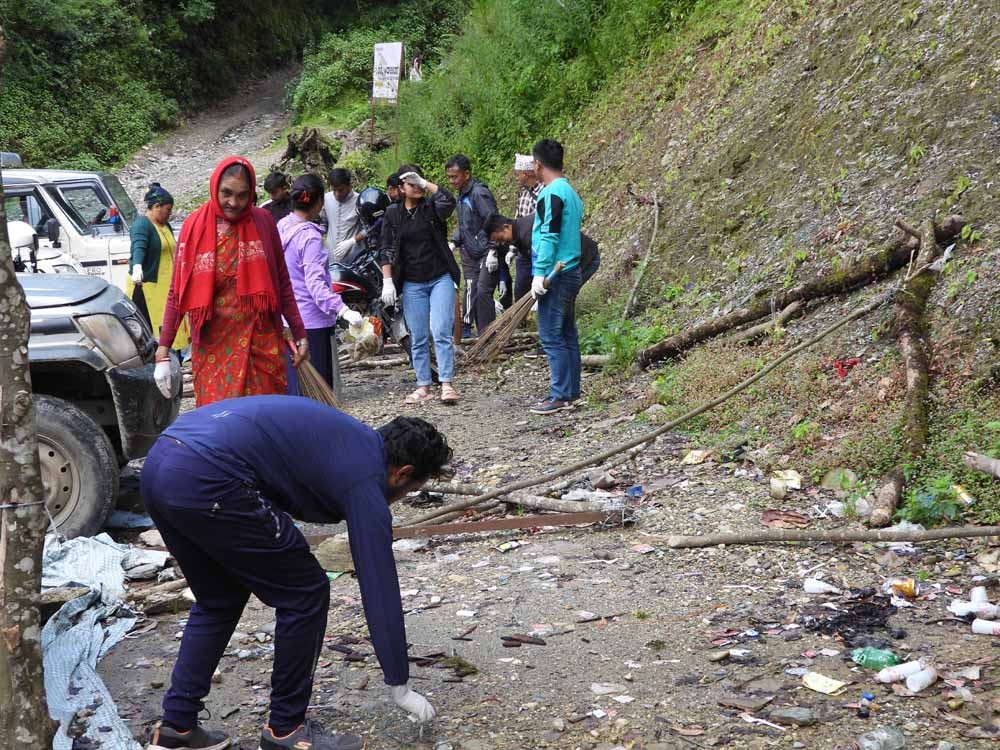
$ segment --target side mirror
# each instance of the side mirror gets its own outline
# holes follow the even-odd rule
[[[60,225],[58,220],[54,218],[51,218],[46,221],[44,226],[47,239],[48,239],[52,247],[56,248],[60,247],[59,237],[60,235]]]

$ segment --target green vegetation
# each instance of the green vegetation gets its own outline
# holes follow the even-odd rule
[[[582,317],[580,324],[580,345],[582,354],[606,354],[610,356],[609,369],[619,371],[630,367],[636,352],[662,339],[666,334],[665,328],[655,325],[638,325],[631,321],[621,321],[619,310],[612,310],[606,313],[595,313]]]
[[[925,486],[910,490],[907,494],[903,504],[896,515],[898,519],[928,526],[954,522],[961,516],[963,507],[954,488],[954,481],[950,472],[936,477]]]
[[[298,121],[322,121],[344,128],[354,127],[369,116],[368,95],[371,86],[374,44],[381,42],[400,42],[404,43],[405,70],[415,54],[422,54],[425,76],[442,57],[467,10],[467,0],[410,0],[406,2],[362,2],[342,13],[336,28],[308,47],[305,53],[303,72],[292,93],[292,104]]]
[[[18,151],[29,165],[47,167],[62,165],[92,168],[116,166],[151,138],[158,129],[175,124],[182,110],[203,105],[232,94],[238,84],[253,74],[293,61],[313,33],[323,27],[325,14],[337,4],[330,0],[304,5],[255,0],[188,0],[178,3],[158,3],[142,0],[126,3],[109,0],[9,0],[0,4],[0,20],[8,36],[8,57],[0,106],[0,143],[4,150]]]

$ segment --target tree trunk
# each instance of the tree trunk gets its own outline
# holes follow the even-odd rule
[[[0,734],[4,739],[1,744],[21,750],[43,750],[50,746],[54,726],[48,715],[43,682],[40,615],[37,600],[40,592],[42,549],[47,523],[36,441],[35,418],[28,365],[28,343],[30,316],[24,293],[15,275],[7,231],[2,186],[0,186],[0,503],[0,668]],[[5,59],[5,34],[0,27],[0,93]]]
[[[885,277],[909,263],[913,253],[919,248],[920,240],[908,235],[904,240],[895,242],[844,270],[817,277],[790,289],[775,293],[772,297],[760,298],[750,305],[683,331],[639,352],[636,357],[640,366],[647,367],[659,361],[679,354],[698,343],[771,314],[772,309],[784,309],[797,300],[806,301],[833,295],[846,293]],[[948,241],[961,231],[964,221],[960,216],[949,216],[941,226],[937,238],[939,242]]]
[[[792,318],[805,312],[805,302],[801,300],[796,300],[783,309],[779,314],[772,319],[735,334],[730,339],[730,343],[741,343],[752,342],[761,337],[768,335],[781,328]]]
[[[914,265],[915,272],[907,279],[895,300],[894,315],[894,326],[899,333],[898,346],[904,362],[906,389],[902,415],[902,452],[900,464],[880,491],[869,522],[872,527],[883,527],[889,524],[902,496],[904,485],[902,465],[911,464],[922,456],[928,433],[928,419],[926,407],[929,385],[930,346],[925,315],[926,303],[937,280],[937,274],[928,267],[938,255],[936,229],[932,221],[928,219],[921,228],[920,250]]]

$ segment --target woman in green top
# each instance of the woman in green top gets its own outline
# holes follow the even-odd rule
[[[174,266],[175,239],[169,221],[173,208],[173,197],[157,183],[153,183],[144,197],[147,207],[146,215],[138,218],[133,224],[130,231],[131,243],[130,277],[127,283],[127,292],[150,323],[155,337],[159,336]],[[181,325],[174,342],[174,347],[181,350],[189,345],[189,333],[186,319]]]

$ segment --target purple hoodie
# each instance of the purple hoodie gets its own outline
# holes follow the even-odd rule
[[[344,304],[340,296],[333,291],[328,266],[328,253],[322,242],[321,230],[317,225],[291,213],[277,224],[284,251],[287,268],[297,305],[306,329],[320,329],[335,326],[338,315]]]

